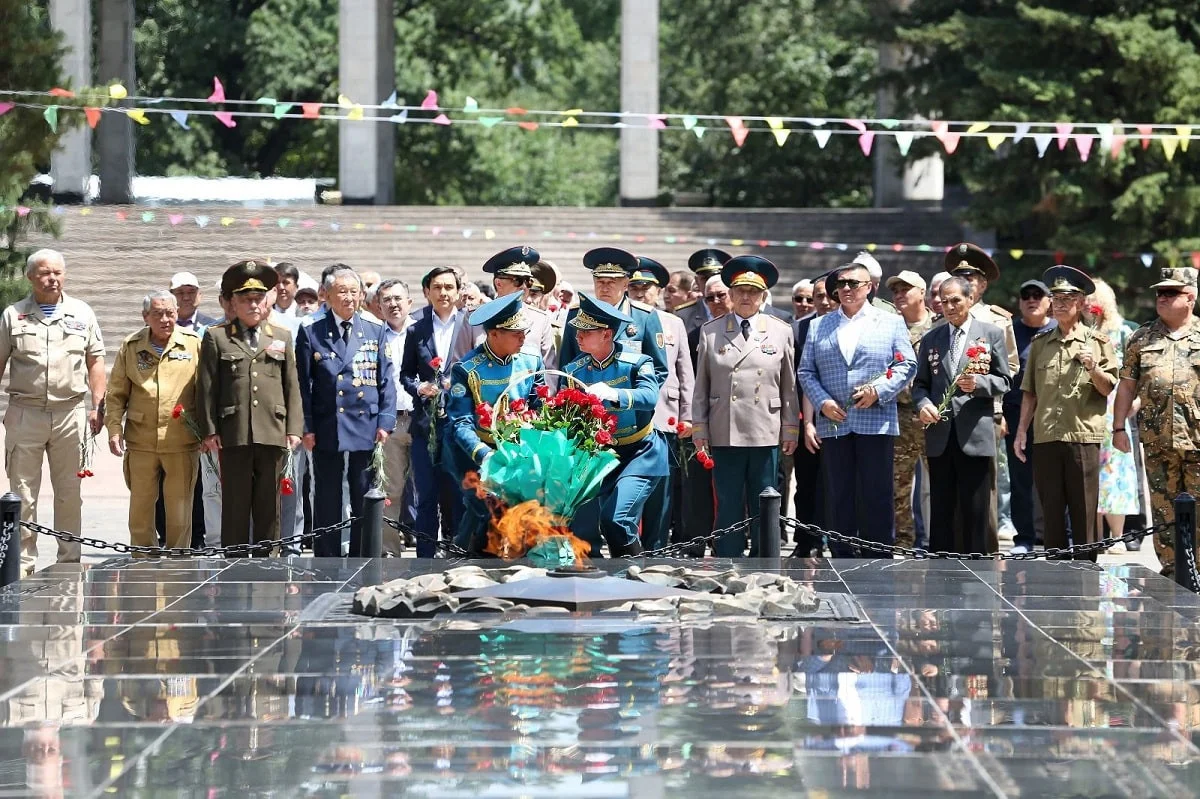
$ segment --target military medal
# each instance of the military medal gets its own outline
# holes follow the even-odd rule
[[[772,345],[764,343],[760,349],[762,353],[768,355],[772,355],[776,354],[778,350]]]
[[[631,324],[626,328],[626,332],[628,336],[632,337],[637,335],[638,329],[636,325]]]
[[[315,351],[313,355],[314,361],[319,362],[321,359],[321,353]]]

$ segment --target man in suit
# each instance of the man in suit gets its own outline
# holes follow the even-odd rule
[[[687,344],[687,334],[682,319],[661,309],[656,311],[662,325],[667,358],[668,376],[659,396],[654,415],[654,427],[663,436],[667,445],[671,479],[661,481],[645,505],[642,541],[644,548],[651,550],[664,546],[670,533],[671,542],[691,540],[705,534],[708,530],[687,530],[684,525],[682,494],[683,471],[691,466],[683,462],[684,450],[681,443],[690,439],[692,428],[692,398],[694,386],[694,370]],[[664,266],[650,258],[638,257],[639,267],[630,278],[629,293],[632,298],[647,305],[656,306],[661,289],[670,279]]]
[[[688,266],[696,276],[697,283],[704,289],[711,278],[719,276],[723,265],[732,257],[728,252],[714,248],[707,248],[695,252],[689,257]],[[682,319],[689,334],[714,318],[711,310],[704,301],[705,290],[699,298],[679,303],[671,311]]]
[[[400,370],[401,385],[415,400],[409,428],[412,435],[411,468],[407,512],[418,535],[416,546],[418,558],[433,558],[440,529],[443,540],[449,540],[453,535],[462,513],[461,489],[443,467],[442,447],[447,425],[446,405],[453,343],[467,325],[464,313],[456,308],[461,281],[455,269],[443,266],[432,269],[422,279],[422,287],[432,311],[408,328]]]
[[[607,544],[610,558],[641,554],[643,549],[638,532],[645,504],[658,485],[670,477],[665,439],[653,427],[653,417],[661,385],[655,365],[649,356],[619,347],[616,332],[632,324],[633,318],[610,304],[581,292],[579,309],[570,322],[582,354],[565,365],[564,370],[586,386],[588,393],[598,398],[616,419],[612,447],[619,459],[619,466],[605,477],[598,496],[580,507],[570,527],[574,534],[592,545],[591,554],[599,555],[602,537]]]
[[[792,454],[799,433],[794,360],[794,343],[790,327],[775,317],[762,312],[766,292],[778,281],[778,270],[769,260],[756,256],[740,256],[729,260],[721,270],[721,281],[730,287],[733,311],[702,326],[693,406],[695,446],[701,451],[711,449],[716,500],[716,528],[725,528],[756,514],[759,492],[777,483],[779,453]],[[716,556],[741,557],[746,545],[744,533],[726,534],[714,546]],[[755,531],[750,550],[751,557],[758,555],[758,537]]]
[[[595,297],[613,306],[631,318],[631,322],[615,331],[615,338],[621,351],[647,355],[654,364],[655,372],[660,385],[665,384],[668,372],[664,337],[661,322],[653,307],[631,299],[627,293],[629,276],[638,269],[638,259],[629,252],[617,248],[603,247],[588,251],[583,258],[583,265],[592,272]],[[560,359],[565,364],[578,357],[581,351],[576,340],[577,329],[569,322],[580,310],[576,308],[570,311],[564,331]]]
[[[313,324],[301,326],[297,334],[296,352],[305,419],[304,445],[313,457],[314,499],[314,527],[326,527],[342,520],[343,504],[342,481],[347,478],[352,516],[361,520],[365,493],[375,476],[370,467],[373,446],[386,442],[396,423],[396,390],[382,326],[364,319],[358,310],[363,291],[361,280],[352,269],[336,269],[325,281],[327,314]],[[314,539],[314,554],[318,557],[341,557],[341,531],[330,531]],[[350,555],[358,557],[361,546],[361,521],[351,524]]]
[[[542,360],[546,369],[556,369],[558,365],[558,348],[550,314],[531,303],[530,289],[533,283],[533,266],[540,262],[540,255],[536,249],[526,246],[518,246],[507,249],[492,256],[483,266],[483,272],[493,275],[492,282],[497,298],[520,292],[529,309],[525,317],[529,327],[523,346],[526,353],[538,355]],[[451,363],[461,360],[468,351],[482,343],[487,335],[482,326],[466,323],[455,337],[451,355]],[[540,269],[538,274],[545,275]]]
[[[267,292],[278,282],[276,272],[264,262],[253,260],[237,263],[223,273],[221,293],[234,310],[233,320],[207,328],[202,344],[197,389],[197,421],[206,451],[219,453],[223,490],[221,540],[223,546],[249,543],[250,518],[258,541],[279,538],[279,486],[286,452],[299,446],[304,428],[304,411],[292,338],[288,331],[275,331],[267,322]]]
[[[841,307],[814,322],[801,360],[800,377],[805,394],[820,414],[816,424],[828,486],[826,520],[836,531],[891,545],[894,540],[894,518],[892,486],[894,440],[899,431],[895,398],[907,383],[915,367],[915,358],[902,317],[874,307],[867,302],[871,284],[867,270],[859,264],[848,264],[835,271],[834,284]],[[853,555],[849,547],[834,545],[833,554],[844,557]],[[860,509],[864,516],[860,527]]]
[[[917,373],[912,389],[912,401],[925,428],[925,442],[930,474],[930,549],[990,553],[998,550],[996,521],[990,503],[990,488],[995,478],[997,443],[993,418],[994,400],[1004,395],[1010,383],[1004,337],[1000,328],[970,317],[971,293],[969,283],[961,277],[952,277],[942,282],[938,292],[947,322],[922,336],[917,357]],[[960,520],[963,540],[955,540],[956,516]],[[943,413],[939,407],[949,395],[951,399]]]
[[[448,424],[444,465],[453,484],[462,487],[464,509],[455,539],[456,544],[477,555],[485,551],[491,513],[487,503],[467,478],[470,473],[478,474],[486,459],[494,452],[495,442],[487,423],[479,418],[481,405],[494,409],[505,394],[510,401],[524,400],[529,407],[536,408],[541,401],[539,390],[545,391],[546,384],[540,372],[544,368],[539,356],[523,351],[529,310],[520,294],[513,293],[483,304],[469,315],[469,323],[485,330],[486,340],[451,367],[449,397],[447,404]]]

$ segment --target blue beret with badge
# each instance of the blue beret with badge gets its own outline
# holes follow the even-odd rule
[[[638,256],[638,268],[630,275],[630,283],[650,283],[662,287],[667,285],[670,279],[669,272],[661,263],[649,258]]]
[[[583,266],[592,271],[593,277],[627,277],[637,270],[639,260],[633,254],[619,248],[607,247],[591,249],[583,257]]]
[[[633,318],[612,305],[587,294],[580,292],[579,312],[568,322],[571,326],[579,330],[618,329],[621,325],[633,323]]]
[[[485,262],[482,269],[485,273],[512,278],[529,278],[533,275],[531,267],[540,261],[540,253],[535,249],[528,246],[515,246],[494,255]]]
[[[492,300],[480,306],[472,312],[469,318],[469,324],[477,326],[481,326],[486,330],[492,330],[496,329],[514,331],[527,331],[530,325],[528,319],[524,313],[524,295],[521,291],[514,293]]]

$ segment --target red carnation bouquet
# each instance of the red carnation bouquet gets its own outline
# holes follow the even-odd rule
[[[667,424],[673,428],[679,437],[676,458],[678,464],[684,476],[687,476],[690,444],[682,437],[686,429],[685,422],[677,421],[675,417],[668,417]],[[714,462],[708,452],[703,450],[694,450],[694,454],[697,460],[704,469],[709,470],[714,469]]]
[[[957,385],[957,380],[977,367],[980,359],[987,351],[987,347],[977,343],[967,348],[965,352],[965,360],[962,367],[950,382],[944,396],[936,409],[940,420],[945,420],[954,396],[958,390]],[[927,423],[924,427],[930,427]]]
[[[188,413],[182,404],[178,404],[173,408],[172,417],[175,419],[182,419],[198,443],[202,443],[204,439],[199,427],[198,423],[192,415]],[[213,473],[219,475],[219,469],[213,452],[204,452],[205,459]]]

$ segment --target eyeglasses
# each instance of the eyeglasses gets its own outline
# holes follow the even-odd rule
[[[729,296],[727,292],[722,292],[720,293],[704,295],[704,300],[707,302],[718,302],[726,300]]]
[[[1163,288],[1157,290],[1156,294],[1158,298],[1174,298],[1184,293],[1180,288]]]
[[[1021,301],[1034,300],[1042,300],[1045,296],[1045,294],[1039,291],[1034,290],[1030,291],[1021,292],[1020,297]]]
[[[840,279],[836,281],[835,285],[837,289],[845,289],[856,290],[861,287],[869,284],[869,281],[862,281],[851,279]]]
[[[1083,295],[1073,292],[1066,293],[1051,294],[1051,302],[1054,304],[1070,304]]]
[[[813,301],[811,297],[800,295],[794,295],[792,299],[797,303],[810,303]]]

